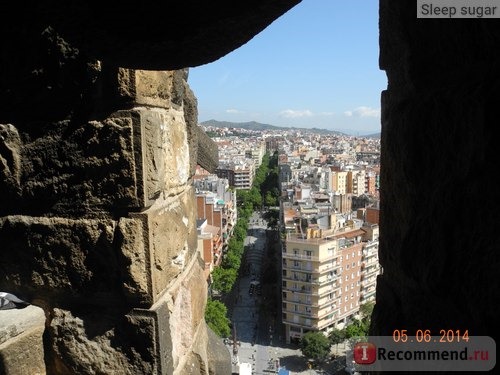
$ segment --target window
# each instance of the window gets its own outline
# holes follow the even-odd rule
[[[345,296],[345,300],[347,303],[348,299],[348,296]]]
[[[349,276],[347,274],[345,277],[346,282],[347,281],[349,280]]]
[[[346,260],[350,259],[349,258],[349,254],[346,255]]]
[[[354,289],[354,283],[351,284],[351,289]]]
[[[352,267],[355,267],[356,265],[356,263],[354,261],[352,264]]]
[[[349,267],[349,263],[346,267],[346,270],[349,269],[350,265]]]
[[[354,273],[351,274],[351,279],[354,279]]]
[[[347,292],[349,288],[347,284],[345,287],[345,291]]]

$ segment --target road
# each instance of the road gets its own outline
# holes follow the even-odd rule
[[[228,311],[236,337],[237,345],[230,339],[226,345],[232,354],[233,366],[233,374],[239,374],[238,364],[245,362],[252,364],[252,375],[263,375],[276,374],[279,368],[283,367],[290,371],[290,374],[312,375],[317,374],[334,374],[333,368],[340,368],[340,366],[330,366],[332,372],[308,369],[306,360],[297,346],[286,344],[284,338],[284,328],[281,322],[281,291],[279,287],[280,279],[279,275],[280,271],[281,254],[278,252],[273,259],[270,252],[272,244],[268,244],[267,223],[258,212],[254,212],[250,219],[246,238],[244,242],[245,248],[244,260],[242,262],[242,271],[233,291],[232,303],[228,305]],[[262,276],[265,271],[264,267],[269,265],[269,258],[276,262],[277,282],[273,285],[266,283]],[[251,295],[249,291],[252,283],[261,285],[261,293],[255,285]]]

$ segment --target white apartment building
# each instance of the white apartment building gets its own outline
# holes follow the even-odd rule
[[[347,220],[345,225],[340,227],[336,221],[336,215],[331,215],[329,229],[322,229],[316,224],[311,224],[306,228],[288,233],[284,242],[282,254],[282,320],[286,329],[286,339],[288,343],[299,339],[309,331],[320,331],[327,332],[335,327],[341,327],[358,314],[360,305],[375,298],[376,277],[380,269],[378,265],[378,224],[360,227],[352,220]]]

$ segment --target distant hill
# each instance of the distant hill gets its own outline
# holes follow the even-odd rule
[[[204,126],[209,126],[223,128],[223,127],[232,128],[240,128],[242,129],[259,131],[266,130],[297,130],[313,132],[319,134],[342,135],[348,135],[345,133],[325,129],[313,128],[308,128],[288,127],[278,126],[267,124],[259,123],[254,121],[248,122],[239,122],[239,123],[223,121],[218,121],[213,119],[199,123]]]
[[[381,136],[381,133],[380,132],[378,133],[364,135],[361,137],[368,138],[379,138],[380,140]]]

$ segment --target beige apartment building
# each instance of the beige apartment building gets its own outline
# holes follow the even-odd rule
[[[350,222],[341,228],[330,224],[331,229],[321,229],[316,225],[309,225],[308,229],[288,233],[283,245],[282,258],[282,320],[286,329],[286,339],[288,343],[300,339],[307,331],[322,331],[326,333],[334,327],[341,327],[359,312],[359,306],[363,303],[374,299],[376,275],[381,271],[378,262],[378,225],[374,224],[357,228]],[[371,271],[368,275],[365,270]]]

